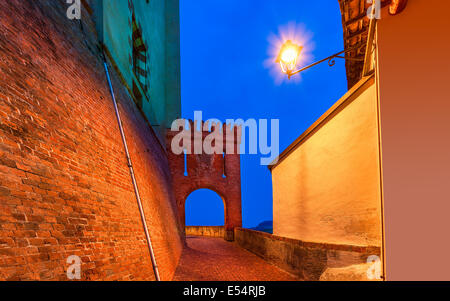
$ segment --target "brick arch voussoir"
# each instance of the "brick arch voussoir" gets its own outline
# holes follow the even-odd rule
[[[182,203],[184,207],[188,198],[193,192],[203,189],[207,189],[212,191],[216,193],[222,200],[224,204],[224,205],[226,209],[226,200],[227,202],[226,192],[219,188],[213,185],[200,185],[192,187],[191,187],[185,191],[184,195],[183,193]]]

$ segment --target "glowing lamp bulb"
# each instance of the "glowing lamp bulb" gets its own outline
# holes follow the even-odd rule
[[[283,72],[288,74],[292,73],[295,69],[297,64],[298,57],[299,57],[303,47],[300,46],[293,43],[289,40],[287,40],[283,45],[281,48],[280,52],[275,62],[280,63],[280,64],[282,71]]]
[[[296,50],[292,48],[290,48],[285,50],[284,50],[283,54],[282,52],[281,61],[282,61],[286,64],[291,64],[295,62],[298,56],[298,54]]]

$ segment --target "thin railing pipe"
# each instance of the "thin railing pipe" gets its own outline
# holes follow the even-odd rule
[[[120,115],[111,80],[106,60],[105,58],[104,62],[104,66],[112,98],[114,106],[116,117],[118,123],[121,136],[127,160],[127,163],[131,177],[139,209],[141,218],[143,225],[148,247],[151,256],[151,260],[156,281],[160,281],[160,277],[158,268],[148,228],[138,188],[136,180],[132,163],[129,152],[126,139],[124,132]]]

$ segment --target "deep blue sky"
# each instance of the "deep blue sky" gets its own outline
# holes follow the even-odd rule
[[[295,81],[276,84],[274,78],[264,64],[269,57],[268,51],[270,44],[268,39],[271,34],[278,35],[280,27],[293,22],[300,24],[312,34],[314,60],[322,59],[343,49],[343,39],[341,18],[338,1],[334,0],[312,1],[308,0],[181,0],[181,45],[182,109],[183,117],[193,119],[194,110],[203,110],[203,119],[216,118],[221,120],[242,118],[271,119],[276,118],[280,120],[280,152],[286,148],[347,91],[344,60],[337,61],[335,66],[330,68],[326,62],[303,73],[301,81]],[[243,220],[244,227],[252,227],[263,221],[272,219],[272,188],[271,175],[267,167],[259,164],[260,155],[242,155],[241,160]],[[223,224],[223,206],[219,197],[214,192],[201,190],[193,193],[188,199],[186,205],[186,224],[208,225]]]

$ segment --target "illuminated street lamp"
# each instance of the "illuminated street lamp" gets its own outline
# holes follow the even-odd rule
[[[341,56],[342,54],[357,50],[357,48],[351,48],[347,50],[342,51],[317,62],[310,65],[306,67],[296,70],[298,60],[303,49],[303,47],[298,45],[294,43],[290,40],[287,40],[282,46],[278,55],[275,62],[280,64],[282,72],[288,75],[289,79],[294,75],[304,71],[323,62],[327,61],[330,67],[335,65],[335,58],[340,58],[350,60],[360,61],[364,61],[364,59],[352,58]]]
[[[285,73],[290,77],[295,70],[297,66],[297,62],[303,47],[293,43],[292,41],[288,40],[283,44],[283,45],[278,56],[276,60],[276,62],[280,64],[283,73]]]

